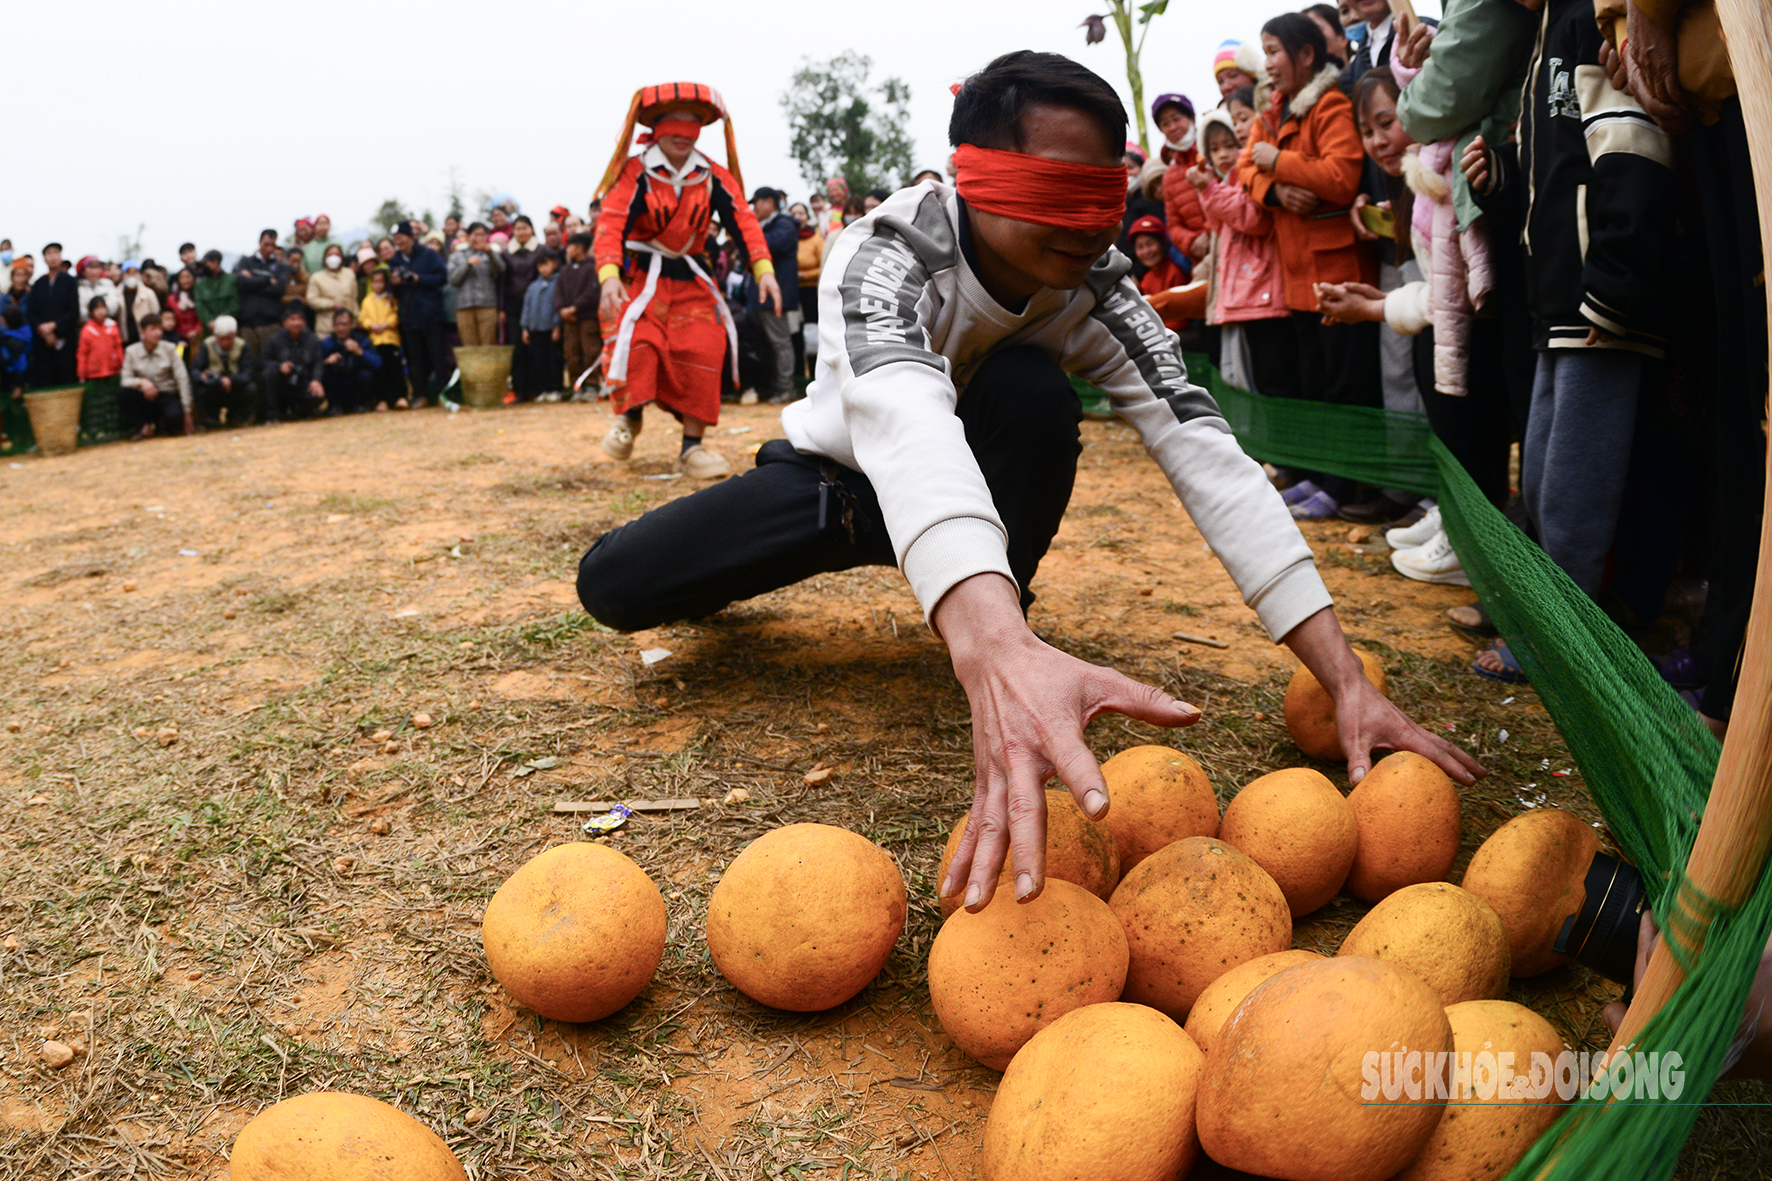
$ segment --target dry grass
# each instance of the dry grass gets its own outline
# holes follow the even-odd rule
[[[531,587],[565,578],[588,536],[684,490],[648,452],[634,471],[581,462],[587,424],[559,406],[453,424],[435,415],[254,432],[214,463],[179,443],[77,456],[81,479],[25,486],[6,546],[11,641],[0,658],[0,747],[0,929],[22,943],[0,957],[0,1178],[218,1177],[235,1131],[265,1104],[302,1091],[346,1088],[397,1103],[442,1133],[475,1178],[970,1178],[995,1076],[954,1051],[930,1013],[922,966],[939,920],[931,878],[947,828],[969,801],[970,744],[966,703],[895,573],[869,570],[824,578],[690,625],[619,637]],[[1149,579],[1133,543],[1156,498],[1126,431],[1090,424],[1090,453],[1036,622],[1054,644],[1149,680],[1207,710],[1185,739],[1225,799],[1252,776],[1301,761],[1278,719],[1286,667],[1253,641],[1237,607],[1162,563],[1160,592],[1126,606],[1127,587]],[[671,934],[656,982],[628,1009],[595,1027],[560,1026],[509,1006],[481,957],[477,924],[486,900],[516,864],[577,832],[556,798],[720,797],[737,786],[750,801],[635,819],[609,840],[651,872],[668,901]],[[810,819],[855,828],[895,854],[913,899],[904,935],[878,982],[842,1009],[804,1017],[767,1011],[734,992],[712,967],[699,933],[708,893],[737,849],[770,827]],[[1476,685],[1442,642],[1417,642],[1439,602],[1366,567],[1319,528],[1312,539],[1367,591],[1349,597],[1349,624],[1387,659],[1396,698],[1430,725],[1447,725],[1496,772],[1466,798],[1463,858],[1504,819],[1547,799],[1595,818],[1562,746],[1531,694]],[[111,454],[133,480],[197,481],[203,496],[181,511],[218,537],[239,516],[261,535],[178,559],[172,522],[105,519]],[[1763,1107],[1707,1110],[1683,1176],[1763,1176],[1772,1142]],[[1527,982],[1518,993],[1582,1046],[1604,1043],[1598,1008],[1616,991],[1574,969]],[[1330,950],[1364,908],[1343,898],[1298,930],[1300,945]],[[1090,731],[1098,754],[1154,739],[1150,729],[1110,717]],[[1167,640],[1176,625],[1238,637],[1225,658]],[[45,1035],[86,1043],[75,1066],[52,1073],[36,1055]],[[807,788],[802,774],[819,763],[839,770],[826,788]],[[634,654],[650,645],[676,654],[648,668]],[[584,437],[548,452],[563,427]]]

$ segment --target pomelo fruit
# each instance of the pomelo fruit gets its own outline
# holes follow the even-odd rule
[[[1464,873],[1463,887],[1485,901],[1499,914],[1512,956],[1512,973],[1519,978],[1535,975],[1568,962],[1569,957],[1555,954],[1554,943],[1564,920],[1581,910],[1586,900],[1585,875],[1601,844],[1593,828],[1570,813],[1553,807],[1530,811],[1503,824],[1477,849]]]
[[[1520,1005],[1503,1000],[1480,1000],[1451,1005],[1446,1010],[1457,1058],[1450,1075],[1453,1097],[1441,1120],[1414,1162],[1398,1175],[1397,1181],[1493,1181],[1504,1176],[1559,1116],[1563,1106],[1555,1088],[1555,1064],[1564,1047],[1561,1037],[1542,1016]],[[1503,1054],[1512,1054],[1513,1091],[1500,1090],[1501,1063],[1497,1061],[1492,1075],[1478,1066],[1485,1051],[1499,1060]],[[1547,1078],[1533,1079],[1533,1054],[1545,1056],[1541,1066],[1553,1072]],[[1491,1098],[1482,1098],[1489,1077],[1497,1079]],[[1463,1064],[1466,1054],[1471,1055],[1471,1066]]]
[[[366,1096],[340,1092],[316,1092],[286,1099],[258,1113],[239,1133],[233,1145],[228,1175],[237,1181],[466,1181],[466,1171],[443,1141],[431,1129],[399,1109]]]
[[[1394,1101],[1362,1095],[1374,1054],[1414,1051],[1445,1053],[1452,1049],[1451,1027],[1436,995],[1411,972],[1376,959],[1329,958],[1288,969],[1260,984],[1235,1010],[1206,1059],[1195,1112],[1202,1149],[1217,1162],[1239,1170],[1289,1181],[1384,1181],[1418,1156],[1441,1117],[1444,1101],[1400,1096]]]
[[[997,893],[981,912],[955,911],[943,924],[931,946],[928,962],[929,994],[939,1022],[960,1049],[991,1069],[1003,1070],[1018,1051],[1038,1031],[1073,1009],[1118,999],[1127,977],[1127,939],[1107,904],[1077,884],[1051,878],[1033,900],[1019,903],[1007,892]]]
[[[1113,833],[1104,825],[1089,819],[1068,791],[1050,790],[1045,791],[1047,815],[1045,872],[1048,879],[1060,879],[1080,885],[1102,899],[1109,898],[1120,877],[1118,852]],[[938,890],[958,849],[971,817],[968,809],[948,837],[935,879]],[[938,899],[944,919],[963,904],[965,888],[963,881],[955,895]],[[1012,889],[1013,860],[1007,855],[999,879],[999,890]]]
[[[1436,764],[1418,753],[1404,751],[1391,754],[1377,762],[1347,797],[1359,826],[1358,848],[1346,884],[1347,892],[1364,901],[1375,902],[1403,886],[1444,879],[1456,856],[1462,832],[1462,809],[1455,784]]]
[[[1122,877],[1153,852],[1175,841],[1196,836],[1217,836],[1220,814],[1216,795],[1199,763],[1185,753],[1165,746],[1145,745],[1127,749],[1113,756],[1100,767],[1109,791],[1110,810],[1102,822],[1113,833],[1118,849]]]
[[[774,1008],[806,1012],[827,1009],[851,999],[876,977],[888,958],[905,923],[907,899],[904,881],[892,856],[869,840],[844,828],[801,822],[774,830],[753,841],[730,863],[710,897],[706,934],[711,957],[725,978],[750,998]]]
[[[1346,756],[1336,725],[1334,700],[1308,668],[1301,665],[1290,680],[1283,698],[1283,713],[1288,730],[1298,748],[1308,757],[1325,761],[1342,761]],[[1370,653],[1355,649],[1367,679],[1382,693],[1387,692],[1387,680],[1380,658]]]
[[[1326,958],[1319,953],[1302,949],[1289,949],[1258,957],[1234,967],[1216,979],[1203,990],[1189,1011],[1185,1027],[1186,1031],[1204,1053],[1217,1042],[1224,1023],[1253,989],[1273,976],[1294,967]]]
[[[1405,886],[1380,900],[1345,938],[1337,955],[1378,958],[1413,971],[1440,996],[1442,1005],[1495,998],[1506,992],[1511,960],[1500,917],[1477,895],[1442,881]]]
[[[1290,913],[1283,893],[1270,875],[1247,856],[1215,838],[1193,837],[1168,845],[1143,861],[1124,877],[1109,903],[1124,929],[1131,957],[1122,999],[1151,1006],[1182,1022],[1204,988],[1236,965],[1289,947],[1292,940]]]
[[[1324,906],[1344,884],[1358,851],[1359,830],[1351,804],[1324,775],[1310,768],[1290,768],[1261,776],[1245,786],[1225,809],[1217,838],[1245,853],[1272,876],[1284,894],[1294,919]]]
[[[482,942],[492,973],[511,996],[543,1017],[568,1022],[598,1021],[627,1005],[651,980],[661,959],[667,928],[666,906],[655,885],[634,861],[608,846],[576,841],[548,849],[524,864],[502,885],[488,905],[482,923]]]
[[[1081,1177],[1094,1181],[1170,1181],[1183,1175],[1197,1156],[1193,1109],[1203,1054],[1170,1018],[1145,1006],[1113,1002],[1088,1005],[1068,1013],[1040,1030],[1014,1057],[999,1084],[984,1133],[983,1170],[987,1181],[1056,1181]]]

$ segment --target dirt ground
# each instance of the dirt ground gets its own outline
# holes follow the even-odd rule
[[[575,561],[594,535],[692,487],[668,476],[676,439],[652,422],[630,465],[608,463],[594,445],[606,424],[597,408],[563,404],[486,413],[381,415],[103,448],[0,466],[0,1084],[0,1178],[224,1177],[231,1138],[264,1105],[307,1090],[357,1090],[401,1105],[443,1135],[475,1178],[973,1178],[996,1077],[955,1050],[931,1012],[922,967],[939,920],[932,875],[945,833],[970,800],[966,703],[902,578],[889,568],[824,577],[690,624],[623,636],[598,628],[577,608]],[[1051,642],[1201,704],[1206,720],[1173,740],[1201,760],[1225,800],[1257,773],[1301,762],[1277,709],[1292,658],[1268,641],[1126,426],[1089,422],[1075,501],[1037,582],[1032,622]],[[769,828],[806,819],[861,831],[897,857],[912,895],[910,919],[886,971],[861,997],[830,1013],[796,1016],[765,1010],[731,989],[711,965],[701,933],[708,893],[737,849]],[[492,891],[530,855],[578,834],[556,800],[700,798],[698,809],[636,817],[609,839],[654,876],[671,912],[665,962],[641,999],[604,1023],[564,1027],[512,1006],[484,966],[478,920]],[[1306,527],[1350,635],[1385,658],[1399,702],[1476,752],[1495,772],[1465,799],[1464,859],[1505,818],[1552,801],[1599,819],[1531,690],[1480,682],[1466,671],[1474,647],[1440,618],[1470,592],[1408,583],[1391,573],[1383,543],[1350,544],[1345,523]],[[1702,1118],[1683,1176],[1751,1177],[1772,1158],[1768,1110],[1718,1106]],[[1571,968],[1527,982],[1512,995],[1546,1012],[1576,1046],[1604,1046],[1598,1008],[1618,990]],[[710,441],[738,465],[779,430],[775,411],[732,408]],[[1343,898],[1297,929],[1298,945],[1330,951],[1364,908]],[[1099,756],[1162,735],[1118,718],[1090,731]],[[75,1064],[53,1072],[38,1053],[50,1036],[77,1045]],[[1175,639],[1176,631],[1225,641],[1223,650]],[[817,789],[804,776],[821,765],[836,775]]]

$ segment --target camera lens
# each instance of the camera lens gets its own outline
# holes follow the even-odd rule
[[[1585,876],[1586,899],[1580,911],[1566,919],[1555,941],[1553,950],[1569,957],[1610,980],[1628,986],[1632,984],[1641,911],[1648,905],[1640,876],[1635,866],[1604,853],[1596,854]]]

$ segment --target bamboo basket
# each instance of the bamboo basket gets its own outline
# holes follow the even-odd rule
[[[461,374],[462,399],[468,406],[478,409],[496,408],[502,405],[504,396],[508,389],[512,366],[513,346],[490,345],[455,348],[455,357]]]
[[[72,453],[76,448],[80,425],[84,386],[72,386],[29,392],[25,396],[26,408],[39,452],[42,456],[59,456]]]

